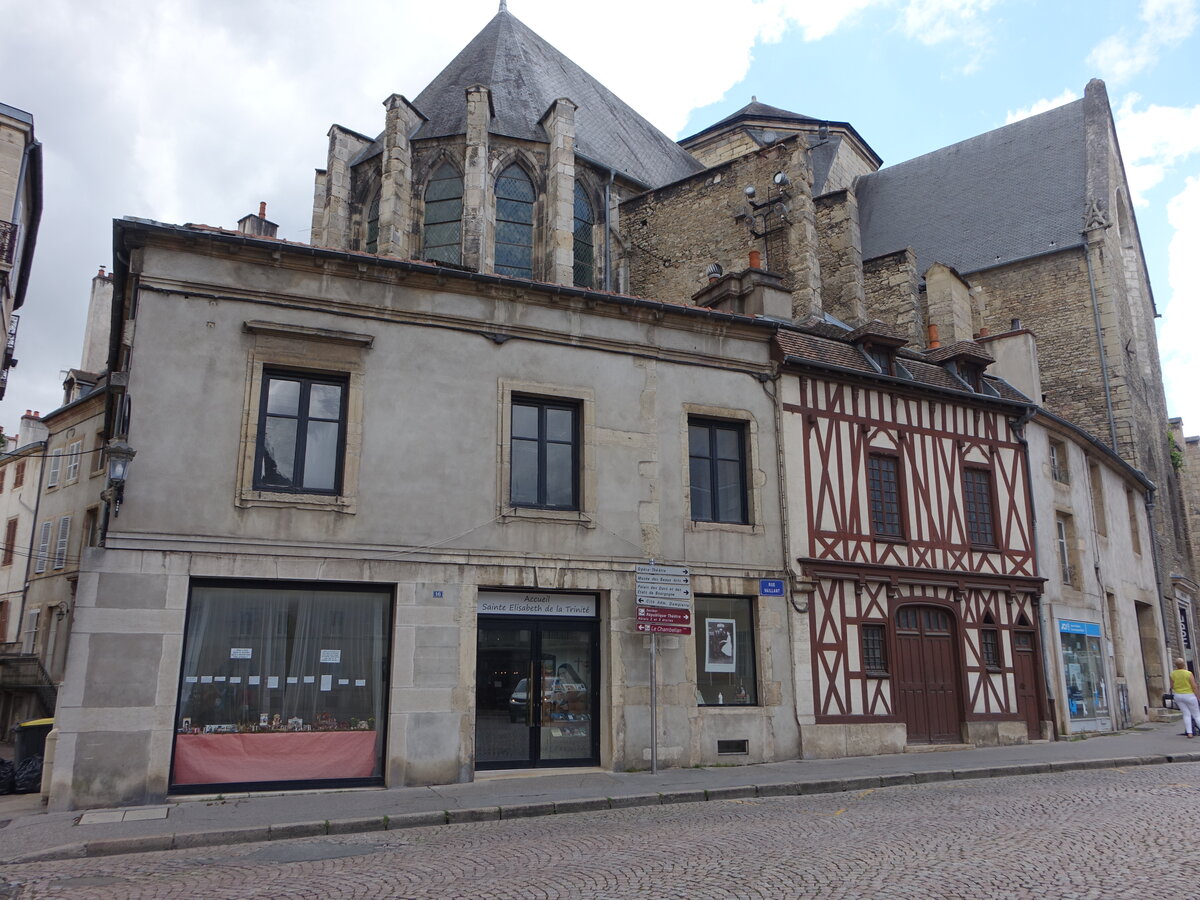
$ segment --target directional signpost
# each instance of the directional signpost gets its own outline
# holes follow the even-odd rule
[[[692,597],[689,568],[681,566],[664,566],[655,564],[653,560],[649,564],[636,566],[637,632],[650,633],[651,665],[651,752],[652,774],[657,774],[657,634],[692,635]]]

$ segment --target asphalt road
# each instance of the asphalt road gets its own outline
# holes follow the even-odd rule
[[[209,900],[244,898],[412,898],[514,900],[521,898],[685,898],[691,900],[742,898],[971,898],[1020,898],[1178,900],[1200,897],[1200,826],[1200,763],[887,787],[864,792],[685,804],[266,843],[0,867],[0,898],[205,898]]]

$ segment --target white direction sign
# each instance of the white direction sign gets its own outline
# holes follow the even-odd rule
[[[648,585],[637,583],[636,591],[638,598],[652,598],[686,600],[691,597],[691,590],[690,585]]]
[[[679,566],[664,566],[653,564],[636,565],[635,570],[639,578],[644,575],[664,575],[687,576],[691,573],[687,567]]]
[[[637,602],[639,605],[672,609],[691,610],[692,605],[690,600],[652,598],[637,596]]]

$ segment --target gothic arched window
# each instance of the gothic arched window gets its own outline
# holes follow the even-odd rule
[[[534,189],[529,177],[519,165],[511,164],[497,178],[496,194],[495,272],[502,275],[532,278],[533,224]]]
[[[426,187],[422,259],[460,265],[462,261],[463,178],[449,162],[442,164],[433,174]]]
[[[595,258],[593,233],[595,217],[591,203],[584,188],[576,181],[574,188],[574,236],[573,249],[574,271],[574,285],[587,288],[594,287]]]
[[[366,218],[366,233],[365,248],[366,252],[374,253],[378,252],[379,217],[381,193],[377,191],[373,196],[369,206]]]

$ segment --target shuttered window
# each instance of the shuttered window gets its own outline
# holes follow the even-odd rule
[[[38,549],[35,564],[35,573],[41,573],[46,571],[53,523],[49,521],[43,523],[40,527]]]
[[[56,547],[53,568],[57,570],[65,567],[67,558],[71,520],[71,516],[64,516],[59,519]]]

